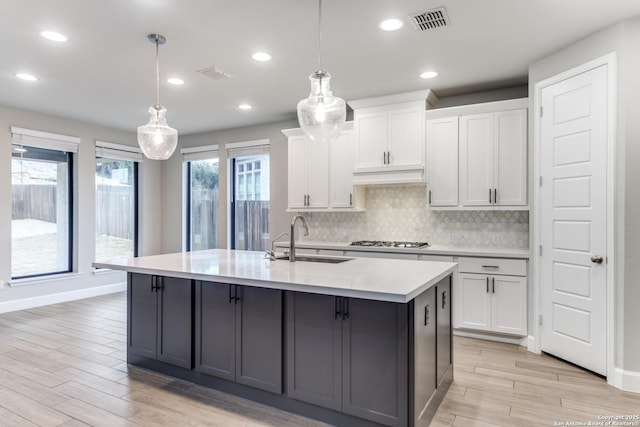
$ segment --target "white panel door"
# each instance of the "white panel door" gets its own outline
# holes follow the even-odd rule
[[[540,259],[540,274],[542,310],[542,350],[606,376],[606,299],[606,221],[607,97],[607,66],[602,66],[541,89],[543,115],[540,122],[541,142],[541,163],[542,185],[540,189],[540,202],[542,255]]]
[[[306,206],[307,182],[307,139],[303,136],[297,136],[288,138],[288,207],[292,209],[304,209]]]
[[[335,140],[330,143],[329,150],[330,161],[329,164],[329,198],[330,196],[329,205],[333,208],[351,208],[353,205],[353,170],[354,158],[353,135],[353,131],[343,131]]]
[[[492,204],[493,178],[493,115],[489,113],[460,117],[460,189],[461,205],[466,206],[488,206]]]
[[[388,132],[387,119],[387,115],[386,111],[355,113],[354,121],[356,146],[356,169],[363,169],[375,167],[382,167],[384,164],[385,154],[387,150]]]
[[[458,117],[449,117],[451,118],[428,120],[427,125],[427,148],[428,200],[429,206],[458,206]]]
[[[388,147],[389,155],[388,164],[393,167],[413,166],[418,167],[424,167],[424,148],[425,144],[424,121],[425,111],[416,106],[389,111],[388,115],[389,131],[389,140]]]
[[[494,204],[501,206],[527,206],[527,109],[514,110],[494,113],[494,127],[495,131],[494,148]]]
[[[308,170],[307,179],[308,197],[307,202],[309,208],[328,208],[329,196],[329,179],[328,175],[329,161],[329,146],[327,142],[319,141],[318,142],[307,140],[307,166]]]
[[[459,276],[459,283],[460,295],[457,296],[458,303],[458,309],[456,310],[460,317],[459,322],[459,327],[464,328],[487,330],[491,330],[491,285],[489,276],[473,274],[467,274],[461,273]]]

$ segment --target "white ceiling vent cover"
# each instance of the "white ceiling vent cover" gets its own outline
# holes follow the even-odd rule
[[[217,80],[225,80],[231,78],[231,75],[223,71],[216,67],[210,67],[208,68],[202,69],[196,71],[212,79]]]
[[[451,25],[448,15],[444,6],[422,12],[414,13],[409,15],[415,28],[420,31],[425,31],[447,26]]]

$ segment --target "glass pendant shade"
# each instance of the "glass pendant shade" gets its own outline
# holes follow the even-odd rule
[[[166,110],[163,106],[156,104],[149,108],[150,119],[147,125],[139,126],[137,130],[138,142],[143,154],[150,159],[155,160],[166,160],[172,155],[176,148],[178,135],[176,129],[169,127],[166,121]]]
[[[313,141],[332,142],[340,133],[346,120],[346,102],[341,98],[333,96],[330,86],[330,73],[322,71],[317,71],[310,75],[311,87],[311,92],[308,98],[302,100],[298,103],[297,108],[298,119],[302,130],[309,139]]]

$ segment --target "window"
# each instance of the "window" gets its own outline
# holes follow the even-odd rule
[[[138,255],[138,165],[143,156],[137,148],[97,141],[96,146],[95,194],[96,229],[95,240],[95,261],[104,261],[119,257],[134,257]]]
[[[219,164],[217,146],[202,147],[183,149],[182,151],[186,177],[186,234],[186,250],[191,251],[218,248],[218,231],[219,193]]]
[[[77,146],[79,142],[77,138],[18,128],[12,128],[12,157],[11,162],[12,184],[11,272],[12,278],[17,279],[72,271],[72,263],[73,161],[73,153],[77,152]]]
[[[269,206],[270,202],[269,177],[269,140],[263,140],[244,143],[226,144],[230,165],[229,169],[230,173],[231,193],[229,223],[230,246],[232,249],[262,251],[268,248],[269,240]]]

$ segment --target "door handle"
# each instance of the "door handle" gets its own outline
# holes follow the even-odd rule
[[[429,305],[427,304],[424,309],[424,326],[427,326],[429,323]]]
[[[230,302],[234,301],[235,296],[233,295],[235,294],[234,290],[235,285],[229,285],[229,301],[227,302],[232,303]]]
[[[432,202],[432,192],[430,189],[428,192],[428,204],[430,205]]]
[[[492,281],[492,293],[495,294],[495,279],[493,276]]]
[[[492,193],[491,189],[487,190],[489,191],[489,204],[492,204]]]
[[[590,259],[592,263],[600,264],[603,262],[604,258],[601,256],[597,255],[593,255]]]
[[[486,280],[486,293],[489,293],[489,278],[487,275]]]
[[[334,311],[335,309],[334,319],[338,319],[338,317],[342,314],[341,311],[341,303],[342,297],[334,297]]]
[[[497,204],[497,189],[494,188],[494,204]]]
[[[443,291],[442,294],[442,308],[443,310],[446,306],[446,291]]]
[[[342,316],[343,320],[348,319],[349,319],[350,314],[349,311],[349,299],[348,297],[344,297],[343,300],[343,310]]]

